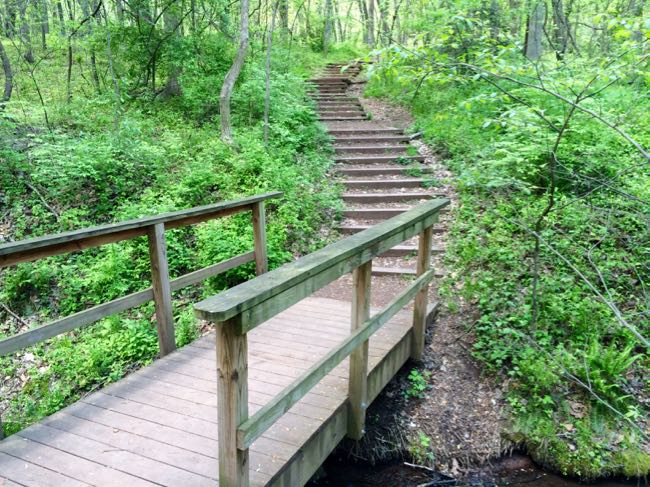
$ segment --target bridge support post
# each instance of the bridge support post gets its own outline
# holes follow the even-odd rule
[[[349,377],[349,390],[350,412],[348,420],[348,437],[357,440],[361,439],[365,432],[365,419],[368,402],[367,382],[368,372],[368,339],[350,354]],[[351,327],[353,331],[363,326],[370,316],[370,293],[372,260],[353,270],[353,282]]]
[[[252,209],[252,214],[254,237],[254,249],[256,268],[256,273],[258,276],[267,272],[268,270],[268,263],[266,237],[265,208],[264,201],[259,201],[261,202],[254,203]]]
[[[248,417],[248,383],[247,342],[246,334],[239,334],[231,321],[217,323],[216,330],[217,381],[219,465],[219,485],[225,487],[249,487],[249,454],[248,449],[243,450],[237,449],[237,431],[239,427]]]
[[[171,293],[165,238],[165,230],[163,222],[153,226],[148,229],[148,239],[151,269],[152,275],[152,284],[155,306],[156,322],[158,334],[159,347],[161,356],[166,355],[176,349],[173,316],[172,312]]]
[[[417,294],[414,301],[413,324],[413,345],[411,354],[411,358],[415,360],[421,360],[424,350],[425,340],[428,291],[429,286],[425,286]],[[419,234],[419,244],[417,262],[417,276],[420,276],[430,268],[433,227],[431,225]]]

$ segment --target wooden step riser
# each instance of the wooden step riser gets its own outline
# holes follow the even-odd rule
[[[370,227],[365,226],[361,227],[338,227],[337,229],[341,234],[346,235],[353,235],[365,230]],[[434,227],[432,232],[437,235],[442,234],[446,232],[446,230],[442,228],[436,228]]]
[[[413,189],[426,189],[426,186],[423,185],[423,181],[397,180],[386,180],[364,181],[356,181],[348,180],[343,182],[343,183],[348,190],[377,189],[400,189],[404,188]]]
[[[401,158],[409,163],[418,162],[424,162],[425,158],[422,156],[399,156],[395,157],[391,156],[370,156],[366,157],[339,157],[335,158],[335,162],[349,164],[363,164],[386,163],[397,163],[397,160]]]
[[[365,137],[358,137],[340,136],[335,138],[335,143],[341,146],[345,146],[348,144],[368,144],[377,142],[378,143],[402,143],[411,141],[409,137],[394,136],[378,137],[369,136]]]
[[[415,269],[403,268],[388,268],[378,267],[372,269],[372,276],[394,276],[398,277],[403,276],[415,276],[416,272]],[[435,272],[435,277],[440,278],[444,277],[444,274],[440,272]]]
[[[356,137],[363,135],[382,134],[402,134],[403,131],[400,129],[384,128],[379,128],[375,129],[332,129],[329,133],[336,136],[336,135]]]
[[[432,199],[438,197],[444,197],[444,195],[437,195],[425,193],[421,193],[415,194],[411,193],[379,194],[367,193],[369,194],[343,194],[342,199],[347,202],[361,204],[375,204],[409,202]]]
[[[408,257],[417,255],[418,251],[418,246],[398,246],[380,255],[380,257]],[[432,255],[441,255],[445,252],[444,248],[438,247],[432,247],[431,251]]]
[[[318,113],[320,117],[361,117],[366,118],[366,113],[361,110],[357,111],[319,111]]]
[[[319,117],[320,122],[321,121],[364,121],[368,119],[365,117]]]
[[[342,147],[338,146],[334,148],[337,154],[347,154],[352,153],[369,154],[392,155],[398,156],[405,153],[409,147],[407,144],[402,146],[379,146],[375,147],[359,146],[350,146]]]
[[[408,168],[392,167],[388,168],[384,167],[379,167],[375,168],[352,168],[336,169],[337,174],[340,174],[346,176],[362,177],[367,176],[388,176],[403,175],[408,176],[409,172]],[[428,167],[418,168],[422,174],[429,174],[433,172],[433,168]],[[412,177],[414,173],[410,173]]]
[[[406,208],[374,208],[352,209],[348,209],[344,210],[343,215],[344,217],[358,220],[381,220],[388,219],[401,214],[412,208],[410,207]],[[442,208],[439,213],[448,213],[448,208]]]

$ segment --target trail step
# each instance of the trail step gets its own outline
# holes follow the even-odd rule
[[[393,166],[378,166],[371,168],[359,168],[343,166],[336,169],[336,173],[347,176],[358,176],[362,177],[367,176],[380,176],[384,175],[388,176],[393,175],[403,175],[408,174],[408,171],[417,170],[424,174],[428,174],[433,172],[433,168],[425,166],[420,167],[416,166],[399,167]]]
[[[341,225],[336,228],[341,233],[347,235],[352,235],[360,232],[372,227],[374,225]],[[441,234],[447,231],[443,228],[439,228],[433,227],[432,231],[435,234]]]
[[[357,135],[355,136],[335,137],[335,144],[361,143],[384,142],[390,142],[394,143],[399,142],[407,142],[411,139],[407,136],[369,136],[371,135],[365,136]]]
[[[322,115],[328,115],[326,116],[335,115],[365,115],[365,113],[362,108],[361,110],[360,108],[356,110],[335,110],[331,109],[323,110],[325,109],[319,110],[319,114]]]
[[[378,204],[385,203],[430,199],[437,197],[444,197],[444,195],[420,192],[393,192],[391,193],[345,193],[341,196],[343,200],[352,203],[374,203]]]
[[[335,147],[335,153],[348,153],[352,152],[369,153],[378,153],[394,151],[403,151],[410,146],[404,145],[400,145],[380,146],[382,145],[368,146],[353,145],[349,146],[339,146]]]
[[[415,269],[396,267],[372,267],[372,275],[377,276],[414,276],[417,274]],[[435,270],[435,277],[439,278],[444,277],[444,273]]]
[[[329,133],[332,135],[346,135],[369,134],[402,134],[404,130],[396,128],[354,128],[346,129],[342,128],[336,129],[330,129]]]
[[[334,117],[320,117],[318,118],[322,121],[357,121],[366,120],[368,119],[364,116],[354,117],[350,116],[340,117],[332,116]]]
[[[371,156],[361,156],[353,157],[349,156],[343,157],[335,157],[335,162],[353,164],[365,164],[380,163],[397,162],[398,159],[408,162],[425,162],[425,156],[411,156],[389,155],[384,156],[380,155],[373,155]]]
[[[357,208],[345,209],[342,215],[346,218],[365,220],[387,219],[401,214],[410,209],[412,207],[397,207],[393,208]]]
[[[417,255],[418,251],[418,247],[414,245],[399,245],[381,254],[381,257],[400,257],[413,256]],[[444,254],[445,250],[444,247],[435,246],[431,248],[431,254],[437,255]]]
[[[348,189],[372,189],[395,188],[424,188],[427,181],[420,178],[405,178],[403,179],[377,179],[355,180],[344,180],[343,183]]]

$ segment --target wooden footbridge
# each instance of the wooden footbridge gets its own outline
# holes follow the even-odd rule
[[[424,348],[428,287],[435,274],[430,267],[433,227],[448,199],[430,200],[273,271],[267,272],[264,202],[279,195],[275,193],[0,246],[0,267],[139,237],[148,237],[153,287],[0,340],[0,356],[16,353],[29,346],[154,300],[161,357],[150,365],[0,442],[0,486],[245,486],[252,485],[303,486],[345,436],[358,440],[364,433],[366,408],[409,358],[420,359]],[[254,250],[172,280],[167,270],[165,231],[239,212],[252,212]],[[255,261],[258,277],[194,305],[196,316],[214,324],[214,332],[176,351],[170,293],[242,264]],[[414,237],[419,239],[416,271],[407,286],[385,308],[370,308],[372,260]],[[349,272],[354,276],[351,293],[336,300],[313,297],[314,293]],[[404,310],[413,301],[412,311]]]

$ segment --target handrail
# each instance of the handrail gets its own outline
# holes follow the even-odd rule
[[[429,270],[419,277],[404,291],[395,298],[389,304],[350,335],[334,349],[278,394],[268,403],[247,420],[239,426],[237,433],[237,447],[242,450],[250,447],[253,442],[258,438],[279,418],[303,397],[322,379],[381,327],[385,324],[411,300],[421,289],[429,284],[435,276],[434,270]]]
[[[230,325],[236,327],[238,333],[245,333],[307,296],[367,261],[417,234],[434,223],[440,210],[450,204],[448,199],[437,199],[422,204],[408,211],[279,268],[260,277],[234,287],[218,295],[206,299],[194,305],[195,313],[199,318],[213,322],[223,322],[234,318],[237,322]],[[305,282],[307,286],[299,286]]]
[[[423,355],[428,293],[428,285],[436,274],[430,268],[433,227],[441,210],[450,203],[446,198],[422,204],[406,212],[277,269],[196,304],[194,310],[197,317],[216,323],[217,367],[217,413],[219,452],[219,482],[224,485],[249,486],[249,447],[281,416],[342,361],[349,356],[348,436],[359,440],[365,432],[365,416],[368,400],[368,345],[370,336],[414,298],[411,357],[419,361]],[[351,335],[342,342],[252,416],[248,417],[248,351],[247,332],[350,271],[353,275]],[[370,288],[372,259],[404,241],[419,234],[419,242],[416,279],[385,308],[370,318]]]
[[[103,318],[141,305],[154,299],[156,306],[156,318],[161,356],[175,350],[174,327],[171,305],[171,292],[199,282],[243,264],[255,261],[258,276],[267,271],[267,260],[265,230],[264,202],[283,193],[273,192],[241,199],[151,216],[133,220],[78,230],[0,245],[0,267],[133,238],[144,235],[148,235],[152,275],[152,286],[148,288],[87,309],[4,339],[0,340],[0,357],[44,340],[93,323]],[[177,228],[245,211],[252,211],[254,242],[254,251],[243,253],[226,260],[170,280],[168,270],[164,233],[166,229]]]
[[[164,224],[166,230],[180,227],[247,210],[256,203],[272,198],[280,196],[281,192],[271,192],[265,194],[172,212],[130,220],[113,224],[109,224],[8,243],[0,245],[0,267],[4,267],[18,263],[35,260],[46,257],[103,245],[129,239],[147,234],[147,228],[160,224]]]

